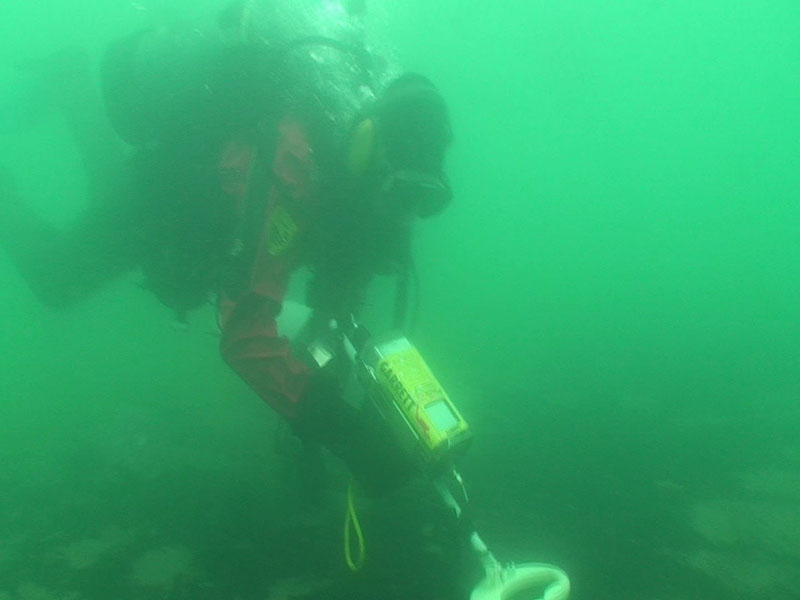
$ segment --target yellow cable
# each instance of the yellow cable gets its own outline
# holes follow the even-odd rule
[[[364,539],[360,524],[356,513],[354,499],[354,486],[352,480],[348,487],[348,504],[344,527],[344,544],[345,556],[348,566],[352,571],[356,571],[360,570],[364,563],[365,549]],[[358,543],[358,554],[356,560],[353,559],[351,547],[351,527],[355,532]]]

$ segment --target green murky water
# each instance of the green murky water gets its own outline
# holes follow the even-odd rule
[[[449,101],[456,137],[448,162],[456,199],[445,214],[419,225],[416,241],[421,300],[414,339],[476,430],[475,443],[462,465],[478,529],[501,561],[552,561],[570,572],[575,600],[795,599],[800,592],[800,408],[800,37],[800,6],[793,2],[682,1],[391,2],[369,2],[368,37],[407,67],[430,75]],[[444,560],[416,561],[418,538],[403,530],[417,515],[408,497],[366,510],[368,548],[374,561],[362,581],[346,577],[341,554],[342,482],[335,477],[326,501],[310,507],[298,498],[296,466],[280,443],[277,417],[219,360],[212,308],[193,313],[188,331],[172,328],[173,317],[130,274],[73,308],[59,312],[41,306],[5,255],[0,260],[4,310],[0,378],[0,600],[159,598],[425,597],[411,582],[435,576]],[[219,2],[68,2],[57,4],[5,2],[0,9],[6,33],[0,55],[0,157],[29,205],[56,227],[68,228],[78,220],[86,201],[87,174],[63,117],[21,79],[15,65],[73,46],[85,47],[95,62],[108,42],[145,25],[204,17]]]

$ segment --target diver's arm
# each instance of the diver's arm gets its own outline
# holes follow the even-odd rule
[[[290,423],[296,434],[305,440],[320,444],[342,459],[357,480],[369,493],[378,495],[392,490],[410,477],[412,466],[405,455],[398,451],[382,419],[373,411],[358,410],[343,400],[339,392],[337,377],[323,369],[312,369],[292,355],[289,340],[278,335],[276,321],[280,308],[280,302],[251,290],[232,307],[222,322],[221,352],[225,360],[243,380]]]
[[[220,351],[224,360],[256,393],[286,419],[292,421],[296,416],[297,408],[310,378],[309,368],[292,355],[290,341],[278,334],[276,319],[281,307],[281,298],[250,290],[235,302],[222,300],[228,306],[221,318],[222,331]]]
[[[248,241],[257,247],[245,291],[234,298],[223,292],[221,296],[219,321],[222,332],[220,350],[223,358],[240,377],[264,400],[283,416],[291,421],[296,416],[296,410],[310,378],[309,367],[292,355],[290,341],[279,334],[276,320],[285,297],[291,272],[297,263],[290,237],[282,244],[279,228],[271,227],[270,222],[275,216],[266,208],[263,214],[245,209],[243,218],[264,218],[262,230],[257,232],[257,238]],[[242,202],[246,205],[250,202],[259,203],[258,194],[265,194],[267,207],[272,207],[289,202],[299,203],[308,201],[310,175],[313,169],[308,142],[304,129],[298,123],[286,121],[277,129],[278,140],[269,175],[263,175],[268,189],[259,189],[258,185],[243,192]]]

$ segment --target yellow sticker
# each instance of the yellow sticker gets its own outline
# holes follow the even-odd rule
[[[269,254],[273,256],[279,256],[289,249],[293,245],[299,228],[289,213],[284,207],[279,205],[273,210],[269,221],[268,228],[267,249]]]
[[[447,423],[447,429],[460,430],[462,421],[432,373],[417,350],[412,347],[382,359],[379,365],[379,374],[390,390],[395,400],[420,438],[426,445],[429,450],[434,451],[449,438],[449,432],[438,427],[438,423],[445,423],[443,419],[434,420],[427,410],[444,402],[447,406],[447,414],[451,416]]]

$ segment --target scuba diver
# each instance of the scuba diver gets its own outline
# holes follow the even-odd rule
[[[453,197],[443,164],[452,135],[446,102],[431,81],[416,73],[401,73],[367,51],[359,31],[364,2],[349,2],[350,13],[336,1],[235,1],[220,16],[214,31],[147,29],[112,43],[103,59],[100,86],[96,86],[85,56],[68,52],[39,65],[43,81],[73,132],[88,175],[88,203],[82,218],[67,231],[50,226],[22,200],[10,173],[0,170],[0,243],[38,298],[56,308],[78,303],[121,274],[140,269],[148,289],[181,319],[216,295],[222,357],[232,369],[288,422],[307,448],[326,447],[344,462],[361,488],[374,498],[397,500],[372,527],[379,532],[366,576],[318,592],[316,598],[386,598],[465,598],[471,583],[460,569],[473,570],[475,555],[465,555],[465,535],[487,565],[483,599],[511,597],[502,586],[540,577],[538,565],[521,574],[500,568],[461,513],[441,501],[441,491],[419,474],[417,463],[402,450],[378,413],[353,406],[344,398],[340,358],[314,355],[312,342],[324,336],[332,323],[348,325],[358,316],[367,285],[376,275],[395,274],[402,285],[409,273],[413,222],[441,213]],[[291,277],[301,266],[311,269],[306,301],[313,312],[302,334],[292,342],[279,331],[278,322]]]
[[[111,43],[103,58],[98,86],[83,55],[68,52],[42,64],[43,77],[73,133],[87,169],[88,203],[80,220],[66,231],[49,225],[22,199],[9,173],[0,172],[0,243],[37,297],[49,306],[68,307],[81,302],[121,275],[139,270],[147,288],[182,321],[194,310],[216,299],[222,358],[256,393],[281,415],[302,442],[304,466],[297,474],[305,490],[322,483],[320,446],[340,458],[365,493],[397,509],[382,512],[384,530],[370,546],[370,567],[337,590],[325,589],[321,597],[352,597],[391,585],[397,591],[423,583],[432,595],[448,586],[461,587],[455,564],[464,544],[449,513],[443,510],[378,414],[355,407],[344,398],[339,360],[323,366],[309,354],[307,343],[325,331],[331,321],[345,323],[358,315],[368,283],[377,275],[395,275],[400,283],[408,277],[411,260],[411,235],[415,221],[441,213],[451,201],[452,192],[443,165],[452,134],[446,103],[434,84],[422,75],[402,72],[373,55],[362,43],[357,19],[331,2],[310,2],[324,14],[300,11],[306,19],[282,20],[274,2],[232,4],[211,30],[147,29]],[[299,339],[289,340],[277,326],[291,277],[303,266],[310,271],[306,302],[313,312]],[[412,564],[422,576],[405,577]]]
[[[89,175],[89,202],[81,221],[65,232],[47,224],[21,199],[8,173],[0,176],[0,242],[37,296],[48,305],[64,307],[79,302],[119,275],[140,268],[148,288],[181,319],[217,294],[222,357],[241,378],[290,423],[300,439],[323,445],[341,458],[364,488],[379,493],[396,485],[408,475],[409,464],[390,444],[377,422],[343,401],[333,369],[317,369],[278,330],[277,321],[292,273],[304,265],[312,271],[306,299],[313,312],[309,332],[357,313],[366,285],[377,274],[407,275],[413,221],[440,213],[452,199],[443,161],[452,136],[447,107],[436,87],[422,75],[398,72],[370,54],[360,41],[357,21],[343,10],[331,13],[333,3],[316,3],[325,14],[312,16],[318,24],[297,21],[285,28],[272,3],[237,3],[221,15],[216,32],[145,30],[111,44],[103,61],[99,91],[82,59],[67,55],[47,65],[45,74],[78,143]]]

